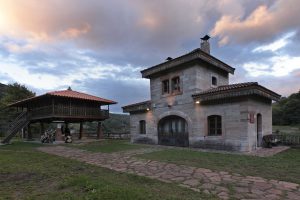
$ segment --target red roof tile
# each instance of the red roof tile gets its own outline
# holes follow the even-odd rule
[[[111,100],[106,99],[91,95],[84,93],[79,92],[71,90],[64,90],[60,91],[56,91],[45,93],[52,96],[66,97],[69,98],[79,99],[95,101],[107,103],[111,104],[115,104],[117,103]]]
[[[23,105],[33,100],[43,98],[41,97],[50,96],[64,97],[67,98],[78,99],[90,101],[94,101],[99,102],[105,104],[116,104],[117,102],[99,97],[71,90],[64,90],[60,91],[56,91],[45,93],[45,94],[29,98],[19,101],[9,105],[10,107],[14,106],[18,106]]]
[[[256,82],[246,82],[244,83],[233,84],[227,85],[222,85],[215,88],[210,89],[202,91],[196,94],[191,95],[194,98],[203,98],[207,100],[213,99],[226,98],[238,96],[249,95],[254,94],[266,97],[273,100],[278,101],[281,96],[281,95],[278,94],[260,85]]]
[[[226,85],[222,85],[215,88],[210,89],[202,91],[202,92],[197,93],[197,95],[204,94],[208,94],[224,91],[235,89],[247,87],[255,85],[259,85],[258,84],[257,82],[244,82],[246,83],[241,83]]]

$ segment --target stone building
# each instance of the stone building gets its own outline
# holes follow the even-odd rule
[[[252,82],[233,84],[229,84],[229,74],[234,74],[235,68],[232,67],[216,58],[210,54],[209,36],[205,36],[201,42],[201,47],[179,57],[173,59],[169,57],[167,61],[141,71],[143,78],[150,79],[150,84],[151,100],[130,105],[124,106],[122,111],[130,113],[130,122],[131,138],[132,142],[149,143],[154,144],[178,146],[184,146],[239,151],[251,151],[262,145],[262,136],[272,133],[272,102],[279,99],[280,95],[260,85],[256,82]]]

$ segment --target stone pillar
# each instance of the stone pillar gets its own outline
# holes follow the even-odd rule
[[[97,131],[97,139],[103,139],[104,137],[103,136],[102,127],[102,123],[100,122],[98,122]]]
[[[31,125],[30,122],[27,126],[27,140],[32,140],[32,134],[31,129]]]
[[[55,141],[58,142],[63,142],[64,140],[63,135],[62,137],[61,124],[58,123],[57,126],[55,136]]]

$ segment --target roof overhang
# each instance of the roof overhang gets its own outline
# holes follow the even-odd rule
[[[122,107],[124,113],[140,112],[145,112],[149,110],[150,110],[151,106],[151,101],[143,101],[145,102],[141,102],[129,105]]]
[[[91,95],[74,91],[71,91],[77,94],[78,96],[67,95],[63,95],[64,89],[63,91],[59,91],[49,92],[42,95],[37,96],[28,98],[20,101],[18,101],[7,106],[10,107],[25,107],[29,104],[33,102],[38,101],[44,98],[49,98],[53,97],[65,99],[70,99],[84,101],[89,102],[98,103],[102,105],[106,105],[117,104],[117,102],[111,100],[105,99]]]
[[[246,96],[250,96],[255,95],[263,97],[271,100],[278,101],[280,98],[282,96],[260,85],[256,82],[251,82],[249,83],[244,83],[228,85],[220,86],[219,87],[203,91],[199,93],[192,95],[193,99],[198,100],[202,102],[212,101],[215,100],[232,98]]]
[[[223,62],[211,55],[203,51],[199,48],[198,48],[189,53],[184,55],[165,62],[141,71],[143,79],[144,78],[149,78],[158,73],[172,69],[178,66],[183,65],[187,63],[195,61],[198,62],[205,62],[212,66],[224,71],[228,73],[234,74],[235,68],[234,68]]]

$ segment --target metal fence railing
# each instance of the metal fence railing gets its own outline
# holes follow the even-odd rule
[[[281,144],[288,145],[294,145],[299,146],[300,144],[300,134],[298,135],[287,134],[279,132],[273,132],[273,134],[272,134],[275,139],[279,140]]]

